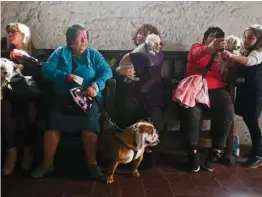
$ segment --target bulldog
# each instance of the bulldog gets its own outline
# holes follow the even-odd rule
[[[143,155],[144,151],[147,146],[156,146],[159,142],[159,135],[153,123],[148,121],[141,120],[130,126],[121,132],[102,132],[100,137],[99,146],[99,150],[104,153],[106,157],[110,159],[110,162],[106,179],[106,183],[109,184],[114,182],[114,175],[115,171],[119,164],[124,163],[122,164],[127,164],[133,162],[132,176],[139,177],[140,175],[138,171],[138,168],[143,159]]]

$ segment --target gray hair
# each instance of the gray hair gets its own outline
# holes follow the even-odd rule
[[[66,42],[68,47],[72,47],[71,46],[73,42],[74,41],[75,41],[77,36],[77,32],[80,30],[85,30],[87,35],[87,39],[89,39],[89,33],[83,25],[77,24],[75,24],[69,27],[68,28],[66,32]]]

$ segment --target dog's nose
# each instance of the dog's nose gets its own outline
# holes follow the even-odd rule
[[[237,46],[237,50],[240,49],[240,46]]]

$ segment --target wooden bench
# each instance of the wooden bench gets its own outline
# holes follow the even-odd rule
[[[165,108],[161,121],[163,127],[161,129],[161,142],[158,148],[159,151],[169,153],[176,153],[177,147],[181,147],[181,132],[180,134],[178,107],[176,103],[171,100],[173,91],[176,87],[181,79],[185,77],[186,66],[187,60],[188,51],[164,51],[164,64],[161,72],[162,80],[165,85],[166,89],[165,102]],[[207,114],[204,114],[203,123],[203,130],[200,135],[200,147],[209,148],[211,145],[211,140],[209,134],[211,117]],[[115,62],[125,54],[131,51],[125,50],[100,50],[100,52],[111,66],[115,64]],[[233,124],[228,137],[225,152],[228,159],[228,163],[233,163],[232,151],[233,147]],[[49,56],[53,49],[40,49],[34,51],[36,57],[42,57]],[[227,89],[230,93],[232,100],[234,100],[235,86],[234,82],[228,81],[227,85]],[[114,121],[115,115],[114,104],[112,99],[106,106],[109,107],[111,112],[109,113]]]
[[[161,142],[157,149],[159,151],[174,154],[172,153],[176,153],[177,147],[181,147],[181,136],[179,122],[178,105],[171,100],[172,93],[178,84],[180,80],[184,78],[185,74],[187,59],[188,51],[164,51],[164,64],[161,72],[162,80],[165,85],[166,89],[165,102],[165,109],[162,116],[161,121],[162,125],[161,132]],[[211,140],[209,134],[210,126],[210,122],[209,124],[211,118],[208,114],[204,114],[203,132],[201,132],[200,137],[200,146],[207,148],[211,146]],[[104,56],[107,61],[111,66],[120,58],[125,54],[131,51],[127,50],[98,50]],[[106,94],[110,95],[107,100],[105,105],[112,119],[115,120],[115,116],[114,99],[115,90],[113,86]],[[233,124],[228,137],[225,151],[228,159],[228,163],[233,163],[232,151],[233,147]],[[33,56],[37,58],[45,61],[54,50],[55,49],[35,49],[33,52]],[[234,82],[230,81],[227,84],[227,88],[230,93],[232,100],[234,100],[235,86]],[[114,85],[115,81],[112,82]]]

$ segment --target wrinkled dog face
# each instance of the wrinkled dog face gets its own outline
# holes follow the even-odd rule
[[[145,42],[148,46],[151,54],[152,53],[154,55],[156,54],[154,53],[159,53],[159,52],[161,48],[161,44],[160,46],[161,41],[160,37],[158,35],[154,34],[149,34],[146,39]]]
[[[16,74],[15,71],[15,65],[16,67],[15,63],[14,63],[11,61],[5,58],[1,58],[1,65],[0,63],[1,69],[1,80],[5,80],[4,79],[8,81]]]
[[[229,37],[228,35],[225,39],[225,50],[232,52],[235,51],[239,50],[241,45],[241,41],[237,36],[231,35]]]
[[[155,127],[152,123],[145,121],[139,121],[133,125],[133,129],[137,136],[136,139],[138,147],[139,148],[144,148],[147,146],[156,146],[159,142],[159,135]]]

